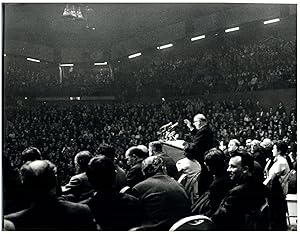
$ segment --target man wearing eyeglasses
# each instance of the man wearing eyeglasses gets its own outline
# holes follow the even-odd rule
[[[208,122],[206,118],[203,114],[198,114],[194,116],[193,121],[193,125],[188,119],[184,119],[184,122],[190,130],[193,137],[192,143],[189,143],[189,147],[188,147],[192,154],[194,154],[195,159],[202,163],[204,159],[204,153],[208,150],[214,147],[214,135],[211,129],[208,124]]]

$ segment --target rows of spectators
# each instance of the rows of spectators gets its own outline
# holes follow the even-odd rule
[[[110,231],[145,230],[159,231],[176,230],[212,230],[225,231],[234,230],[245,231],[288,230],[287,217],[287,203],[284,197],[289,193],[296,193],[296,170],[297,159],[288,150],[288,140],[273,140],[266,138],[262,141],[248,139],[244,144],[232,137],[227,145],[219,144],[205,152],[203,160],[199,158],[199,152],[191,150],[191,144],[187,143],[184,148],[184,153],[181,159],[175,161],[174,155],[165,153],[161,141],[152,141],[145,145],[135,145],[128,148],[125,153],[126,161],[129,168],[125,170],[118,166],[116,160],[115,147],[110,144],[100,144],[94,154],[87,150],[80,150],[73,158],[76,171],[69,176],[69,182],[63,187],[57,179],[58,172],[55,164],[45,159],[37,147],[27,147],[22,153],[22,162],[19,169],[11,167],[9,159],[4,156],[4,230],[38,230],[42,231],[51,230],[73,230],[77,231],[98,230]],[[201,222],[196,222],[189,226],[181,219],[194,215],[201,215]]]
[[[34,92],[45,91],[52,87],[51,91],[53,95],[58,94],[61,88],[62,93],[71,90],[74,94],[85,95],[93,94],[98,90],[115,95],[119,97],[150,96],[161,94],[164,96],[185,95],[231,91],[242,92],[247,91],[271,89],[276,88],[296,88],[296,37],[283,38],[269,38],[254,42],[241,44],[236,43],[224,43],[220,47],[206,48],[202,50],[194,56],[187,58],[181,58],[175,57],[171,60],[165,60],[159,63],[152,62],[150,65],[141,65],[135,69],[129,69],[125,66],[113,70],[114,75],[109,69],[101,71],[95,72],[91,70],[80,71],[74,70],[64,72],[64,77],[62,81],[62,85],[59,89],[59,74],[53,75],[46,71],[41,70],[37,72],[32,71],[25,67],[8,67],[6,74],[7,87],[18,90],[21,94],[29,90]],[[147,92],[149,86],[153,87],[157,93]]]
[[[277,38],[269,38],[269,39],[249,44],[236,45],[232,46],[224,45],[211,49],[205,49],[202,53],[187,59],[181,59],[157,64],[153,63],[148,67],[133,72],[131,71],[126,74],[126,71],[117,75],[125,81],[125,86],[134,87],[137,93],[144,93],[145,87],[151,86],[161,90],[171,90],[172,95],[176,94],[189,95],[193,93],[235,91],[239,92],[277,88],[286,88],[295,87],[296,83],[296,56],[295,52],[296,44],[296,39],[292,38],[289,40]],[[135,85],[131,86],[134,79]]]
[[[3,152],[9,156],[14,166],[21,166],[20,155],[24,148],[33,145],[39,148],[46,159],[50,160],[56,164],[61,172],[63,182],[65,182],[73,172],[72,160],[70,160],[78,151],[87,150],[93,153],[101,143],[113,144],[116,148],[118,164],[125,169],[124,154],[126,149],[133,145],[145,144],[158,138],[158,131],[160,126],[171,121],[178,121],[179,125],[175,129],[181,139],[189,141],[190,136],[183,123],[184,118],[192,119],[193,113],[198,112],[206,113],[218,141],[226,144],[234,137],[244,144],[248,138],[260,140],[267,138],[274,139],[283,139],[288,142],[291,152],[296,153],[296,109],[287,112],[282,102],[266,110],[258,102],[254,103],[250,101],[228,102],[213,102],[197,99],[181,100],[159,103],[131,103],[99,104],[73,103],[73,105],[68,105],[45,103],[36,104],[32,106],[19,106],[5,110],[5,138]]]
[[[67,71],[67,68],[65,74],[63,81],[63,85],[66,87],[70,87],[74,86],[78,88],[81,86],[96,86],[99,88],[107,87],[113,80],[110,71],[109,66],[108,68],[107,66],[102,69],[94,70],[89,70],[85,69],[81,71],[76,71],[72,68]]]

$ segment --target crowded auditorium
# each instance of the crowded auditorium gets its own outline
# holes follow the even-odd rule
[[[55,3],[2,3],[2,164],[2,231],[297,231],[297,98],[296,94],[297,56],[297,4],[227,3]]]

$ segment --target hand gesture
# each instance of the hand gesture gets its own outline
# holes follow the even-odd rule
[[[184,124],[186,124],[190,129],[192,126],[191,122],[187,119],[184,119]]]

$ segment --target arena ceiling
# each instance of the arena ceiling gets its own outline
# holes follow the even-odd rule
[[[149,3],[145,4],[139,3],[120,3],[116,4],[110,3],[104,3],[80,4],[82,9],[92,9],[88,14],[88,20],[89,28],[86,27],[87,21],[83,20],[81,21],[66,19],[61,16],[63,12],[66,4],[58,3],[10,3],[4,4],[4,40],[19,40],[58,48],[79,47],[84,47],[109,48],[115,43],[121,40],[126,40],[133,37],[139,33],[148,32],[155,29],[179,22],[186,21],[192,18],[210,14],[239,6],[240,4],[187,3]],[[95,30],[91,29],[95,26]]]

